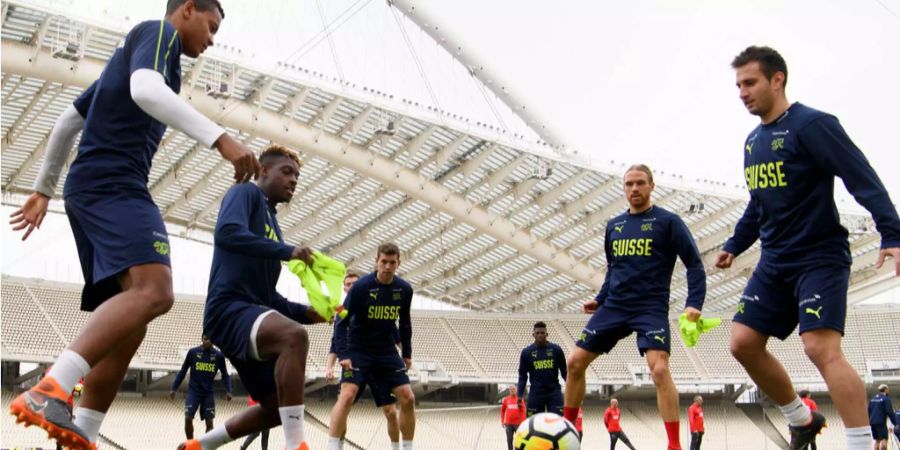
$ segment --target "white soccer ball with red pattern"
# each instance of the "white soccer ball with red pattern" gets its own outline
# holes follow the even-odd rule
[[[514,435],[513,446],[515,450],[580,450],[580,444],[578,432],[573,424],[559,415],[552,413],[539,413],[529,418],[520,425]]]

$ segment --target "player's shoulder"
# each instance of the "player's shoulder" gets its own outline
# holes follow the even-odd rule
[[[262,191],[255,183],[249,182],[235,184],[234,186],[230,187],[226,195],[237,196],[260,197],[260,196],[265,197]]]
[[[536,348],[536,344],[532,343],[527,346],[523,348],[521,352],[524,354],[532,351]]]
[[[610,219],[607,223],[607,228],[609,228],[614,225],[619,224],[623,221],[628,219],[629,214],[628,214],[627,210],[626,210],[621,213],[617,215]]]
[[[394,276],[394,284],[401,288],[405,290],[412,290],[412,286],[409,282],[402,278],[398,276]]]
[[[810,124],[818,121],[821,119],[831,119],[837,122],[837,118],[831,114],[808,106],[798,102],[797,102],[792,105],[788,111],[790,122],[789,127],[794,129],[801,130]]]
[[[680,216],[676,213],[658,205],[653,205],[652,216],[659,219],[672,220],[681,220]]]
[[[143,21],[135,25],[127,34],[126,40],[130,37],[138,36],[145,37],[157,37],[164,35],[170,35],[177,34],[177,29],[169,22],[165,20],[160,19],[156,20],[149,20]]]

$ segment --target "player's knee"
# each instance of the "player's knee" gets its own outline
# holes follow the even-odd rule
[[[573,354],[568,358],[567,363],[567,369],[569,375],[582,376],[586,371],[587,367],[587,363],[581,358],[575,357],[577,356]]]
[[[301,325],[298,324],[290,327],[283,335],[286,343],[289,347],[289,351],[307,350],[309,345],[309,338],[307,330]]]
[[[833,348],[833,346],[828,343],[817,340],[804,341],[804,351],[808,358],[817,366],[825,366],[840,359],[842,355],[839,348]]]
[[[670,377],[670,371],[668,365],[661,362],[657,362],[651,369],[651,375],[654,383],[658,384],[662,382],[667,381]]]
[[[750,341],[738,338],[732,338],[730,342],[730,351],[734,358],[743,363],[743,362],[751,360],[757,355],[760,349]]]
[[[415,398],[412,390],[408,388],[398,390],[395,394],[399,404],[400,408],[405,409],[409,409],[414,407]]]

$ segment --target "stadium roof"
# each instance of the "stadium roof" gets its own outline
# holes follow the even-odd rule
[[[295,67],[283,67],[274,75],[243,61],[206,56],[182,59],[183,95],[193,106],[228,129],[257,152],[273,141],[301,150],[305,162],[293,202],[281,209],[279,219],[287,241],[316,247],[360,271],[369,266],[378,243],[392,239],[404,249],[404,275],[423,295],[475,310],[573,311],[600,286],[604,272],[603,231],[606,221],[626,208],[618,173],[609,173],[519,134],[469,122],[465,118]],[[123,30],[73,19],[17,2],[2,2],[2,185],[6,198],[30,192],[53,123],[62,110],[97,77],[124,34]],[[232,183],[232,169],[218,154],[170,128],[159,147],[148,186],[166,221],[190,232],[212,230],[222,195]],[[705,258],[709,284],[706,310],[732,309],[758,257],[758,244],[739,259],[731,270],[716,270],[710,262],[746,206],[743,196],[723,187],[662,181],[654,193],[657,204],[681,214],[690,227]],[[867,216],[843,215],[842,220],[850,231],[854,261],[851,292],[860,300],[896,284],[886,269],[874,270],[880,240]],[[681,303],[687,294],[683,270],[676,269],[672,292],[673,303]]]

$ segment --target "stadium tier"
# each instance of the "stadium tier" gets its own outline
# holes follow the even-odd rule
[[[413,347],[418,375],[433,382],[488,383],[515,382],[520,351],[531,342],[532,325],[537,320],[547,321],[550,341],[557,342],[568,354],[587,317],[582,315],[533,315],[462,312],[413,311]],[[88,315],[78,310],[80,291],[78,285],[4,277],[2,295],[3,332],[2,337],[3,360],[49,362],[71,339]],[[132,365],[141,369],[176,370],[181,366],[185,352],[199,342],[203,310],[202,299],[197,297],[179,297],[169,314],[152,323]],[[900,335],[900,309],[855,309],[848,317],[843,348],[853,366],[864,379],[871,379],[871,368],[885,362],[900,363],[900,353],[896,346],[896,336]],[[731,322],[726,319],[721,326],[702,338],[695,348],[687,348],[679,338],[673,342],[671,364],[673,375],[677,383],[742,383],[748,380],[746,374],[730,354],[727,345]],[[633,334],[593,364],[587,378],[591,384],[650,384],[645,362],[637,351]],[[817,371],[803,353],[799,336],[795,334],[785,341],[771,340],[770,347],[797,382],[815,383],[821,381]],[[324,377],[324,363],[332,328],[326,325],[308,326],[311,340],[308,377]],[[36,314],[46,317],[52,326],[34,331],[25,319]],[[678,329],[674,320],[671,328]]]

